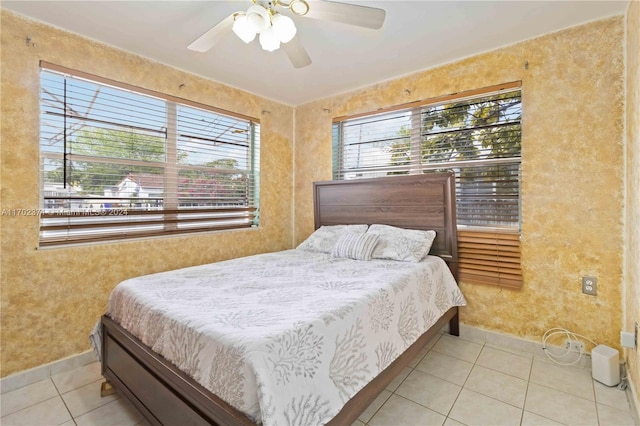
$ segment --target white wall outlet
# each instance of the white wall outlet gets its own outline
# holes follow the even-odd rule
[[[622,331],[620,332],[621,342],[621,347],[634,348],[638,348],[638,323],[635,323],[634,332]]]
[[[564,348],[569,350],[573,352],[581,353],[585,353],[585,346],[583,342],[575,340],[569,339],[565,339],[564,346]]]
[[[583,276],[582,279],[582,291],[584,294],[593,295],[593,296],[597,295],[597,278],[593,276]]]
[[[636,347],[636,343],[634,333],[625,331],[621,331],[620,335],[621,337],[621,346],[629,348],[634,348]]]

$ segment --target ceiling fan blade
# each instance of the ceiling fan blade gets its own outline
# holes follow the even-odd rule
[[[327,20],[373,29],[380,29],[384,22],[387,13],[382,9],[359,5],[321,0],[313,0],[308,2],[309,6],[309,10],[305,17],[316,19]]]
[[[306,50],[302,45],[298,37],[294,37],[292,40],[287,43],[282,44],[281,46],[285,52],[291,62],[295,68],[302,68],[307,66],[311,64],[312,62]]]
[[[231,15],[221,21],[190,44],[187,48],[190,50],[200,52],[205,52],[211,49],[216,44],[226,35],[230,33],[232,29],[234,21],[234,16]]]

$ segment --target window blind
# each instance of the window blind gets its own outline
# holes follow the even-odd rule
[[[519,226],[519,201],[521,118],[520,88],[466,99],[456,99],[443,103],[429,104],[338,121],[334,123],[333,137],[334,149],[334,179],[348,179],[447,170],[454,171],[456,176],[456,195],[458,211],[458,224],[478,226]]]
[[[461,281],[488,284],[493,284],[505,287],[520,288],[523,282],[520,261],[520,244],[518,232],[512,231],[506,231],[498,232],[494,231],[461,229],[458,233],[459,277]]]
[[[520,211],[521,119],[522,115],[520,84],[517,82],[394,107],[373,113],[335,119],[333,126],[333,178],[338,180],[440,171],[454,171],[456,179],[457,222],[459,226],[461,278],[472,281],[517,287],[520,279],[519,240],[516,246],[517,256],[513,256],[513,235],[519,233]],[[473,234],[474,250],[466,248],[467,234],[462,230],[466,227],[481,228]],[[487,259],[486,250],[492,251],[492,260]],[[495,262],[489,267],[479,267],[489,262]],[[496,237],[503,234],[509,236],[504,238]]]
[[[40,143],[41,165],[41,198],[40,245],[45,246],[84,242],[104,241],[179,233],[241,228],[258,225],[257,213],[259,205],[259,122],[187,101],[183,103],[178,99],[100,78],[43,65],[41,72],[41,132]]]

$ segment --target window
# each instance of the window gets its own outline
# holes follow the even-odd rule
[[[40,246],[113,240],[182,233],[251,227],[258,225],[259,189],[259,152],[260,130],[256,120],[195,103],[141,89],[49,64],[41,64],[41,135],[40,139],[42,208],[40,234]]]
[[[457,221],[459,229],[460,278],[480,282],[486,282],[515,287],[521,286],[519,251],[521,133],[521,96],[519,82],[392,108],[385,111],[334,120],[333,133],[334,154],[333,161],[334,179],[348,179],[449,170],[456,174]]]

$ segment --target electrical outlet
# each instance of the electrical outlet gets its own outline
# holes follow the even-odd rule
[[[564,346],[564,348],[569,350],[573,352],[581,353],[585,353],[585,346],[583,342],[575,340],[567,339],[565,339]]]
[[[593,295],[593,296],[597,295],[597,278],[592,276],[583,276],[582,279],[582,291],[584,294]]]
[[[635,348],[637,345],[636,339],[634,333],[631,332],[621,331],[621,346],[624,347],[631,348]]]
[[[621,346],[628,348],[634,348],[638,349],[638,324],[636,321],[633,332],[627,331],[622,330],[620,334],[621,334]]]

